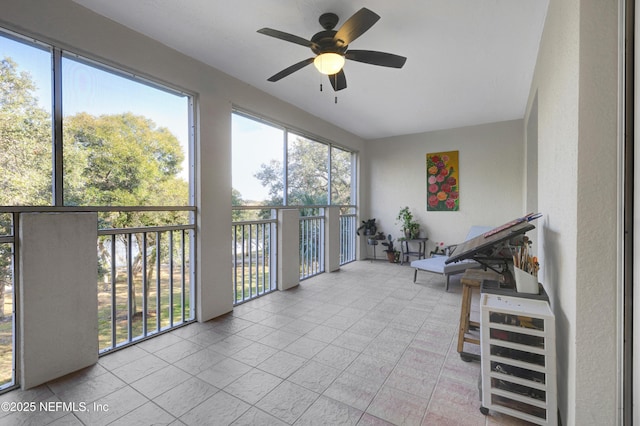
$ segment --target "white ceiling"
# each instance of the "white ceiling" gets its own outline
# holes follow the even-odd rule
[[[366,139],[371,139],[522,118],[524,113],[549,0],[363,0],[355,1],[333,0],[136,0],[74,0],[79,4],[235,77],[257,88]],[[308,48],[256,33],[259,28],[269,27],[308,39],[322,29],[317,20],[322,13],[333,12],[340,17],[337,28],[361,7],[367,7],[382,17],[376,24],[349,46],[354,49],[375,50],[397,54],[409,58],[401,70],[348,61],[344,67],[348,88],[337,93],[337,105],[329,81],[311,65],[275,83],[266,80],[275,73],[314,54]]]

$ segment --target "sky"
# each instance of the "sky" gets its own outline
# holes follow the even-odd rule
[[[276,159],[282,162],[284,142],[284,131],[234,113],[232,120],[232,133],[233,137],[232,146],[232,182],[233,188],[239,191],[243,200],[258,201],[263,201],[269,198],[268,189],[262,186],[259,180],[255,178],[255,173],[259,170],[261,165],[268,163],[272,159]]]

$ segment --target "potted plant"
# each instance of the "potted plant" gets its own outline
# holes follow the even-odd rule
[[[377,229],[376,222],[375,224],[376,220],[374,217],[373,219],[369,219],[365,221],[363,219],[362,224],[357,230],[355,234],[360,235],[360,231],[365,231],[362,233],[366,236],[374,236],[376,233]]]
[[[434,250],[430,252],[430,257],[437,256],[448,256],[450,247],[449,246],[445,246],[445,242],[437,242],[436,241]]]
[[[419,229],[420,225],[413,220],[413,215],[408,206],[406,206],[400,210],[397,216],[396,220],[401,224],[403,233],[404,233],[406,239],[413,239],[418,237],[419,233]]]
[[[394,245],[393,239],[391,234],[389,234],[386,241],[381,243],[384,246],[388,249],[384,250],[387,254],[388,259],[390,263],[396,263],[397,258],[399,253],[395,250]]]

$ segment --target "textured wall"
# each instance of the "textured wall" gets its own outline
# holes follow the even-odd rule
[[[537,62],[530,98],[530,105],[538,95],[538,206],[545,214],[543,225],[539,230],[543,278],[551,297],[556,318],[558,346],[558,395],[563,424],[598,425],[615,423],[616,415],[617,338],[616,334],[617,306],[617,222],[619,207],[617,197],[618,157],[617,118],[617,68],[618,18],[617,1],[555,1],[551,0]]]
[[[298,209],[284,209],[278,211],[278,290],[286,290],[292,288],[298,285],[300,280],[300,270],[298,261],[300,254],[300,215]],[[290,260],[296,260],[295,262]]]
[[[97,273],[97,213],[28,213],[20,215],[19,243],[20,247],[20,308],[19,312],[20,340],[20,382],[24,390],[96,363],[98,358]]]
[[[429,239],[428,250],[437,241],[453,244],[463,241],[471,225],[496,226],[522,215],[523,197],[523,120],[505,122],[438,131],[370,141],[367,152],[370,171],[371,216],[377,219],[381,231],[400,237],[400,225],[396,224],[396,217],[401,207],[409,206]],[[456,212],[427,212],[426,207],[426,153],[459,150],[460,211]]]

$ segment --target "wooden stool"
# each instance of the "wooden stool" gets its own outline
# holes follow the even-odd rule
[[[462,297],[459,330],[457,350],[460,354],[461,358],[466,361],[470,361],[473,359],[480,359],[479,355],[464,352],[464,342],[480,345],[480,342],[478,338],[467,336],[470,326],[479,328],[480,324],[470,320],[470,313],[472,296],[474,288],[480,289],[482,281],[487,280],[501,280],[501,275],[493,271],[486,271],[479,269],[468,269],[461,278],[462,290]]]

